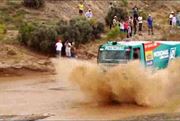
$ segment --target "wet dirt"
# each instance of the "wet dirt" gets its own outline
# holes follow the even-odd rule
[[[10,77],[0,78],[0,115],[5,116],[11,115],[22,116],[32,115],[43,116],[50,116],[43,120],[47,120],[70,119],[68,120],[77,119],[85,120],[90,119],[94,119],[98,120],[103,119],[109,120],[122,119],[134,116],[162,113],[167,112],[176,112],[180,111],[180,106],[172,109],[171,111],[169,107],[155,107],[141,106],[131,103],[119,103],[114,102],[108,103],[99,103],[95,100],[90,100],[85,96],[83,91],[75,84],[70,81],[66,78],[67,76],[65,72],[66,68],[64,68],[64,73],[60,73],[56,75],[42,75],[14,77]],[[64,62],[63,65],[67,65]]]

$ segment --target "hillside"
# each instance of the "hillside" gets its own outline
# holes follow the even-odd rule
[[[19,63],[18,69],[33,70],[33,68],[38,68],[34,71],[42,70],[41,71],[49,70],[49,68],[51,72],[52,68],[44,66],[49,62],[49,58],[45,55],[35,54],[19,44],[17,40],[18,32],[18,28],[23,21],[29,22],[34,21],[45,24],[54,24],[62,19],[69,20],[74,17],[78,16],[78,10],[77,6],[80,1],[64,0],[65,1],[59,0],[46,0],[46,4],[43,8],[37,9],[25,8],[22,4],[20,0],[13,0],[15,1],[7,0],[1,0],[0,5],[0,32],[1,54],[0,53],[1,62],[0,71],[6,73],[3,68],[6,68],[6,63],[10,63],[9,64],[8,68],[14,68],[13,66],[14,64],[18,65]],[[154,1],[128,0],[128,5],[125,7],[129,12],[135,4],[147,15],[150,13],[153,16],[155,25],[155,36],[148,36],[147,31],[146,22],[144,25],[144,29],[143,36],[139,36],[137,35],[130,39],[135,40],[164,40],[172,38],[176,40],[180,37],[179,30],[175,31],[175,33],[169,33],[168,18],[170,12],[173,11],[177,12],[180,11],[179,7],[180,3],[179,1]],[[85,0],[85,11],[91,8],[95,19],[104,23],[104,18],[108,12],[109,4],[110,0],[97,1],[99,0]],[[91,59],[97,56],[97,49],[99,45],[108,40],[104,38],[80,46],[77,51],[79,58],[86,59]],[[125,3],[120,0],[111,2],[115,5],[119,5],[123,7],[125,6]],[[106,31],[103,35],[104,37],[109,30],[106,26]],[[35,64],[29,64],[29,67],[26,62],[27,60]],[[25,64],[19,61],[16,60],[24,60]],[[5,55],[9,55],[8,58],[4,58]],[[45,62],[38,62],[43,60]],[[18,56],[22,54],[24,56]],[[37,66],[30,66],[35,65]],[[45,69],[38,69],[43,68]]]

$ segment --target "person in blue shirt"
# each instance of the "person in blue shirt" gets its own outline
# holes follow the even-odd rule
[[[148,18],[147,19],[148,28],[148,32],[149,36],[151,33],[153,35],[154,34],[153,31],[153,19],[151,15],[149,14]]]

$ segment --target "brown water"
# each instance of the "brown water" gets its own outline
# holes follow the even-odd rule
[[[110,68],[104,73],[98,65],[85,62],[69,62],[74,64],[78,63],[79,65],[73,69],[73,70],[70,74],[70,80],[77,83],[81,89],[87,96],[93,98],[91,99],[96,100],[99,102],[107,102],[116,101],[122,103],[135,103],[139,105],[146,106],[155,107],[164,105],[170,101],[169,96],[174,98],[179,95],[180,77],[180,60],[176,60],[171,63],[167,69],[155,71],[142,67],[137,61],[131,62],[125,65],[120,65],[116,67]]]
[[[111,69],[105,73],[101,70],[101,68],[92,62],[62,59],[60,60],[54,60],[57,70],[57,75],[46,75],[19,77],[0,78],[0,115],[9,115],[13,114],[15,115],[38,114],[51,114],[52,116],[46,119],[119,119],[131,116],[149,114],[163,112],[173,112],[180,111],[179,103],[177,100],[178,91],[179,82],[178,77],[179,65],[178,61],[172,64],[168,69],[160,71],[152,75],[150,71],[145,70],[142,68],[137,68],[137,62],[133,62],[125,66],[116,67]],[[165,105],[159,108],[160,104],[164,104]],[[167,98],[170,94],[172,98]],[[115,104],[113,101],[119,102]]]

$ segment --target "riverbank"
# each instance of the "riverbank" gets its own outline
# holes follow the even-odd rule
[[[20,76],[32,74],[41,73],[52,74],[55,72],[54,67],[49,57],[46,57],[42,55],[32,52],[21,46],[16,45],[2,44],[1,42],[0,53],[0,77],[5,76]]]

